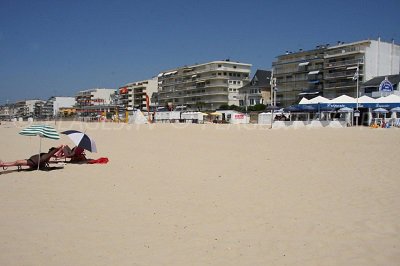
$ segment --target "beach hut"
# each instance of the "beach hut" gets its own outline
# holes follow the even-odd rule
[[[258,124],[264,124],[262,125],[269,124],[267,125],[271,124],[271,117],[272,113],[262,112],[264,113],[259,113],[258,116]]]
[[[250,119],[249,115],[232,110],[218,110],[218,111],[221,115],[222,119],[231,124],[245,124],[249,123]]]

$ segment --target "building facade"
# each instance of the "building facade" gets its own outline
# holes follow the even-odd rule
[[[314,49],[306,51],[301,50],[297,52],[287,52],[283,55],[277,56],[277,61],[272,63],[272,74],[275,79],[276,77],[276,105],[281,106],[288,106],[298,101],[301,94],[316,94],[323,89],[323,76],[324,54],[326,47],[325,45],[320,45]]]
[[[98,88],[94,88],[96,89],[91,89],[78,92],[75,97],[76,103],[75,108],[76,106],[76,113],[80,116],[84,117],[91,116],[96,116],[101,115],[105,112],[113,112],[116,107],[114,103],[113,104],[113,100],[115,93],[115,89]]]
[[[140,81],[127,84],[120,88],[119,89],[118,105],[123,107],[127,110],[139,109],[141,110],[146,108],[146,95],[150,101],[153,93],[157,92],[158,86],[158,79],[156,76],[155,78],[147,80]]]
[[[239,89],[240,100],[239,101],[239,106],[253,106],[259,104],[263,104],[267,105],[270,104],[271,87],[270,82],[271,75],[271,71],[261,70],[257,70],[252,79],[248,84]]]
[[[191,66],[187,66],[164,71],[158,75],[158,105],[172,107],[181,106],[185,106],[189,109],[194,110],[202,109],[207,110],[214,110],[218,108],[222,105],[239,105],[239,89],[248,83],[249,79],[251,64],[227,61],[215,61],[203,64],[198,64]]]
[[[324,60],[324,88],[323,95],[328,98],[333,98],[344,94],[352,97],[356,97],[356,83],[353,79],[358,66],[358,72],[359,84],[378,76],[387,75],[399,74],[400,68],[400,46],[395,44],[381,41],[380,39],[377,40],[366,40],[347,44],[343,43],[328,48],[325,53]],[[365,93],[363,91],[359,91],[359,96]]]
[[[53,96],[48,99],[41,108],[42,108],[42,111],[41,116],[47,118],[51,118],[55,117],[59,115],[60,108],[72,108],[76,103],[75,98],[73,97],[65,97]]]
[[[21,100],[23,101],[18,101],[13,104],[13,116],[20,118],[22,118],[33,117],[35,113],[35,104],[41,100]]]
[[[377,98],[391,94],[399,95],[400,97],[400,74],[396,74],[398,75],[393,75],[379,76],[364,82],[360,90],[362,91],[364,95],[374,98]],[[394,91],[388,92],[383,92],[379,90],[381,83],[386,80],[387,80],[392,84],[393,90]]]
[[[362,83],[377,76],[386,75],[398,74],[400,69],[400,46],[395,44],[379,40],[367,40],[349,43],[338,42],[335,46],[325,45],[321,45],[312,50],[296,52],[278,56],[277,61],[273,62],[273,75],[276,79],[277,87],[277,100],[278,106],[287,106],[298,102],[300,98],[310,96],[314,97],[320,95],[330,99],[337,97],[344,94],[352,97],[356,96],[356,88],[357,84],[356,79],[353,79],[358,67],[358,80],[360,88]],[[364,93],[361,89],[358,95],[363,95]]]

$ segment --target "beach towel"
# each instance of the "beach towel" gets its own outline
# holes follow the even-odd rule
[[[90,164],[107,164],[109,160],[109,159],[105,157],[102,157],[98,159],[93,159],[88,161],[87,163]]]

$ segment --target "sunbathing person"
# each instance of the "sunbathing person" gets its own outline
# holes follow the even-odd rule
[[[54,154],[54,158],[55,157],[59,159],[65,159],[69,158],[70,160],[70,162],[79,162],[87,160],[86,155],[85,157],[84,149],[80,147],[76,146],[75,147],[71,149],[68,145],[62,145],[60,149]]]
[[[58,152],[62,149],[62,146],[58,147],[51,147],[47,153],[42,153],[31,156],[29,159],[17,160],[13,162],[4,162],[0,161],[0,167],[4,167],[2,168],[4,169],[8,168],[6,167],[17,166],[19,170],[22,166],[27,166],[31,169],[35,169],[40,168],[46,167],[49,162],[50,159]]]

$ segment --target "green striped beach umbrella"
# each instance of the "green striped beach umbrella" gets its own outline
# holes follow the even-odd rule
[[[33,125],[29,127],[22,130],[22,131],[18,133],[25,136],[39,136],[40,141],[39,152],[39,162],[40,162],[41,144],[41,139],[43,138],[47,138],[51,139],[56,140],[60,139],[60,136],[57,131],[53,127],[46,125]],[[40,163],[38,163],[38,170],[39,168]]]

